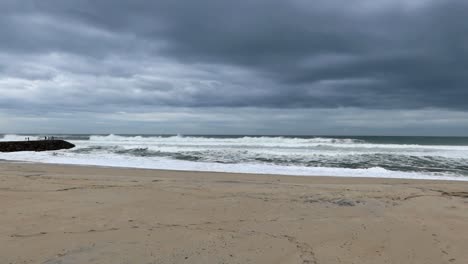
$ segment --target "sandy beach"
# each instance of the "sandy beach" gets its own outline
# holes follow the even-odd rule
[[[0,263],[42,263],[46,264],[71,263],[313,263],[325,264],[330,263],[422,263],[427,264],[468,263],[468,182],[364,178],[304,177],[148,170],[0,162]]]

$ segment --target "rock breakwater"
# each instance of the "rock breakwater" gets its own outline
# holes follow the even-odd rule
[[[36,141],[18,141],[4,142],[0,142],[0,152],[7,152],[28,151],[48,151],[65,149],[69,149],[75,147],[75,145],[63,140],[38,140]]]

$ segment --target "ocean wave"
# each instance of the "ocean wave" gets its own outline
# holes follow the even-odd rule
[[[95,146],[73,150],[74,153],[105,153],[129,156],[130,157],[164,157],[176,160],[210,162],[229,164],[252,164],[254,163],[287,166],[322,167],[343,168],[364,169],[374,167],[380,167],[394,171],[404,171],[409,172],[413,171],[424,172],[450,172],[468,176],[468,159],[462,159],[447,158],[439,156],[420,156],[406,155],[401,153],[397,154],[390,154],[378,153],[372,154],[364,153],[356,154],[342,153],[333,156],[316,153],[312,153],[308,155],[289,153],[278,154],[239,149],[235,150],[229,149],[211,149],[184,151],[178,150],[174,151],[154,150],[147,148],[127,148],[112,146],[107,147]]]
[[[315,144],[326,143],[331,144],[353,144],[366,143],[362,140],[349,138],[336,138],[314,137],[310,138],[294,137],[284,137],[280,136],[276,137],[270,136],[254,136],[232,137],[221,137],[199,136],[183,136],[179,135],[175,136],[124,136],[112,134],[106,136],[98,135],[93,135],[88,138],[92,142],[142,142],[150,144],[153,143],[179,143],[198,144],[202,143],[209,144],[243,144],[248,145],[252,144],[259,145],[269,145],[273,144],[282,145]]]
[[[227,164],[211,162],[197,162],[181,160],[176,160],[162,157],[156,158],[144,158],[138,157],[130,158],[127,156],[115,154],[99,155],[92,155],[74,154],[64,151],[60,151],[53,154],[43,152],[39,153],[22,152],[8,153],[1,157],[11,160],[60,164],[89,165],[112,167],[121,167],[170,170],[191,171],[225,172],[238,173],[270,174],[300,176],[325,176],[348,177],[365,177],[388,178],[422,179],[443,180],[454,180],[467,181],[468,177],[449,172],[413,172],[393,171],[381,167],[361,168],[356,169],[350,168],[316,167],[292,166],[282,166],[267,164],[257,164],[247,163]]]
[[[125,146],[152,147],[188,147],[195,146],[199,148],[208,147],[220,147],[227,148],[231,147],[258,148],[285,148],[308,149],[317,151],[321,150],[342,151],[369,151],[378,152],[382,151],[401,152],[423,152],[446,151],[464,151],[463,155],[468,154],[468,146],[444,145],[397,144],[386,144],[372,143],[361,139],[324,137],[282,137],[264,136],[224,137],[194,136],[124,136],[111,134],[106,136],[98,135],[93,135],[89,137],[90,144],[112,144]]]
[[[164,169],[176,169],[203,168],[208,171],[242,172],[244,166],[260,169],[250,172],[295,175],[307,175],[306,171],[316,176],[319,168],[333,169],[337,174],[347,172],[354,173],[359,170],[361,176],[373,177],[363,172],[375,168],[379,168],[395,174],[418,173],[422,175],[468,177],[468,145],[434,145],[400,144],[376,143],[374,139],[364,140],[351,138],[325,137],[235,136],[137,136],[111,135],[64,135],[77,146],[72,150],[38,153],[0,153],[0,159],[35,161],[45,162],[113,166]],[[3,135],[0,140],[5,141],[23,140],[28,135]],[[29,135],[32,140],[43,136]],[[401,142],[410,143],[416,142],[405,139]],[[274,173],[274,167],[279,170]],[[173,164],[168,167],[164,164]]]

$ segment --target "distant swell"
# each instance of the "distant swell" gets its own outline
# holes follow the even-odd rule
[[[345,138],[330,138],[316,137],[312,138],[278,137],[269,137],[265,136],[255,137],[250,136],[231,138],[226,138],[218,137],[218,138],[206,136],[201,137],[191,136],[122,136],[111,134],[112,135],[102,136],[93,135],[88,139],[92,142],[136,142],[153,143],[176,142],[182,143],[184,142],[192,144],[199,143],[207,143],[214,144],[218,142],[221,144],[231,143],[232,144],[253,144],[257,145],[266,144],[313,144],[320,143],[341,144],[364,143],[364,141],[355,139]]]
[[[0,141],[25,141],[28,136],[30,140],[38,140],[39,138],[39,136],[17,135],[11,134],[13,135],[5,135],[1,137],[0,136]]]

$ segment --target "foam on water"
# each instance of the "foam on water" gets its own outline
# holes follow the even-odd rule
[[[293,175],[367,177],[468,180],[468,145],[458,145],[384,144],[369,142],[363,139],[347,138],[307,137],[255,137],[251,136],[239,137],[163,136],[77,135],[63,135],[78,147],[73,149],[53,152],[32,152],[0,153],[0,159],[50,163],[143,168],[156,169],[206,171]],[[27,135],[5,135],[0,141],[24,140]],[[43,136],[29,135],[30,139],[40,138]]]
[[[319,137],[306,139],[302,138],[270,137],[251,137],[247,136],[243,137],[227,138],[198,137],[188,136],[172,136],[168,137],[158,136],[147,137],[139,136],[120,136],[111,134],[107,136],[90,136],[89,141],[96,143],[131,143],[133,144],[139,142],[146,144],[169,144],[192,145],[208,145],[213,146],[220,145],[249,146],[280,147],[296,147],[321,144],[349,144],[362,142],[360,140],[344,138],[334,139],[336,138],[323,138]]]
[[[165,158],[130,158],[125,156],[112,154],[100,154],[90,156],[86,155],[73,155],[64,151],[58,151],[51,155],[44,152],[39,153],[25,152],[8,153],[2,157],[9,160],[62,164],[85,165],[137,168],[190,171],[228,172],[237,173],[268,174],[299,176],[324,176],[347,177],[366,177],[389,178],[424,179],[451,180],[466,181],[468,178],[455,175],[392,171],[377,167],[365,169],[334,168],[324,167],[282,166],[263,164],[223,164],[211,162],[195,162],[179,160],[173,160]]]

